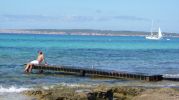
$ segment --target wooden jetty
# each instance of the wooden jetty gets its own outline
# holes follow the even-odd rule
[[[63,66],[47,65],[33,65],[32,69],[44,70],[55,71],[67,74],[75,74],[83,76],[89,76],[87,75],[94,76],[104,77],[111,78],[117,78],[130,79],[134,79],[148,81],[159,81],[163,80],[163,79],[162,75],[150,75],[139,73],[141,74],[133,73],[122,72],[116,71],[105,70],[95,69],[85,68],[75,67]]]

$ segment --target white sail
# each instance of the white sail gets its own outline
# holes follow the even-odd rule
[[[151,27],[152,25],[151,30],[151,36],[155,35],[153,33],[153,21],[152,19],[152,23]]]
[[[158,38],[162,38],[162,33],[160,28],[159,26],[158,34]]]

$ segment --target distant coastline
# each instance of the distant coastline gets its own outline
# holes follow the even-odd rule
[[[101,30],[85,29],[0,29],[0,33],[5,33],[22,34],[51,34],[68,35],[82,35],[99,36],[145,36],[150,34],[150,32],[134,31],[121,31],[105,30]],[[164,32],[164,37],[179,37],[179,34],[175,33],[168,33]]]

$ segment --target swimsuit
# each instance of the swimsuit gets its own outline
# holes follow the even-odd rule
[[[34,60],[29,63],[32,64],[38,65],[39,63],[39,61],[38,60]]]

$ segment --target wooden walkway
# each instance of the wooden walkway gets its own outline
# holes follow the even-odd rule
[[[86,75],[103,77],[112,78],[117,78],[132,79],[142,80],[149,81],[159,81],[163,80],[163,79],[162,75],[151,75],[143,74],[139,73],[141,74],[133,73],[122,72],[116,71],[105,70],[93,69],[83,68],[75,67],[61,66],[45,65],[35,65],[32,67],[33,69],[44,70],[55,71],[67,74],[75,74],[83,76],[87,76]]]

